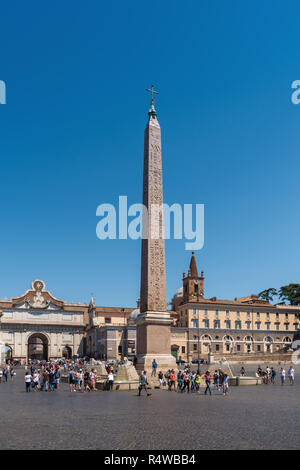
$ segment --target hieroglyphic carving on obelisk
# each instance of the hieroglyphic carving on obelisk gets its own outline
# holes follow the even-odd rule
[[[143,184],[143,205],[147,208],[147,212],[143,214],[143,236],[142,243],[141,276],[140,309],[141,312],[151,311],[156,312],[166,312],[166,284],[165,261],[165,246],[163,234],[163,209],[162,167],[161,148],[161,132],[154,105],[154,100],[153,95],[155,92],[152,84],[151,94],[152,92],[151,106],[148,114],[149,118],[145,129],[144,140],[144,161]]]

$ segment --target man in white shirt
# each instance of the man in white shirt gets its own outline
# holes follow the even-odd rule
[[[24,379],[24,381],[26,388],[26,392],[30,392],[31,383],[32,379],[32,377],[29,373],[29,372],[26,371]]]
[[[108,375],[108,387],[111,392],[113,390],[114,376],[112,372],[111,371]]]

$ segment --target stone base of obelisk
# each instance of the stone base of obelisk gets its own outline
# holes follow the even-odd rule
[[[137,356],[136,368],[139,374],[143,369],[147,371],[148,378],[151,376],[153,359],[155,359],[158,365],[157,368],[157,376],[160,370],[164,373],[171,368],[177,371],[177,366],[175,357],[171,353],[171,337],[170,326],[173,321],[168,312],[144,312],[139,315],[136,322],[137,330]]]

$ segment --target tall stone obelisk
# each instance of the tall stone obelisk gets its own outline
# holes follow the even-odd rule
[[[176,367],[176,360],[171,354],[170,326],[172,322],[171,315],[167,312],[166,290],[165,249],[163,223],[163,199],[162,178],[161,133],[154,104],[154,90],[152,84],[151,94],[152,92],[151,106],[148,114],[149,118],[145,129],[144,140],[143,200],[143,204],[145,209],[143,216],[143,237],[142,242],[141,265],[140,313],[137,319],[137,369],[151,369],[153,359],[157,360],[159,370],[163,370]]]

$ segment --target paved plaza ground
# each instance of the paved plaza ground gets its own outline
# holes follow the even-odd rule
[[[138,449],[153,450],[238,449],[298,449],[300,440],[300,366],[296,370],[296,384],[281,386],[277,375],[277,385],[269,385],[245,387],[231,387],[228,397],[215,393],[211,396],[192,394],[183,394],[161,390],[154,390],[151,397],[142,396],[138,397],[136,392],[111,392],[69,393],[67,384],[63,384],[59,392],[32,392],[26,394],[23,382],[24,370],[19,368],[14,383],[0,384],[1,415],[0,420],[0,449],[93,449],[134,450]],[[254,371],[257,366],[246,366],[247,372]]]

